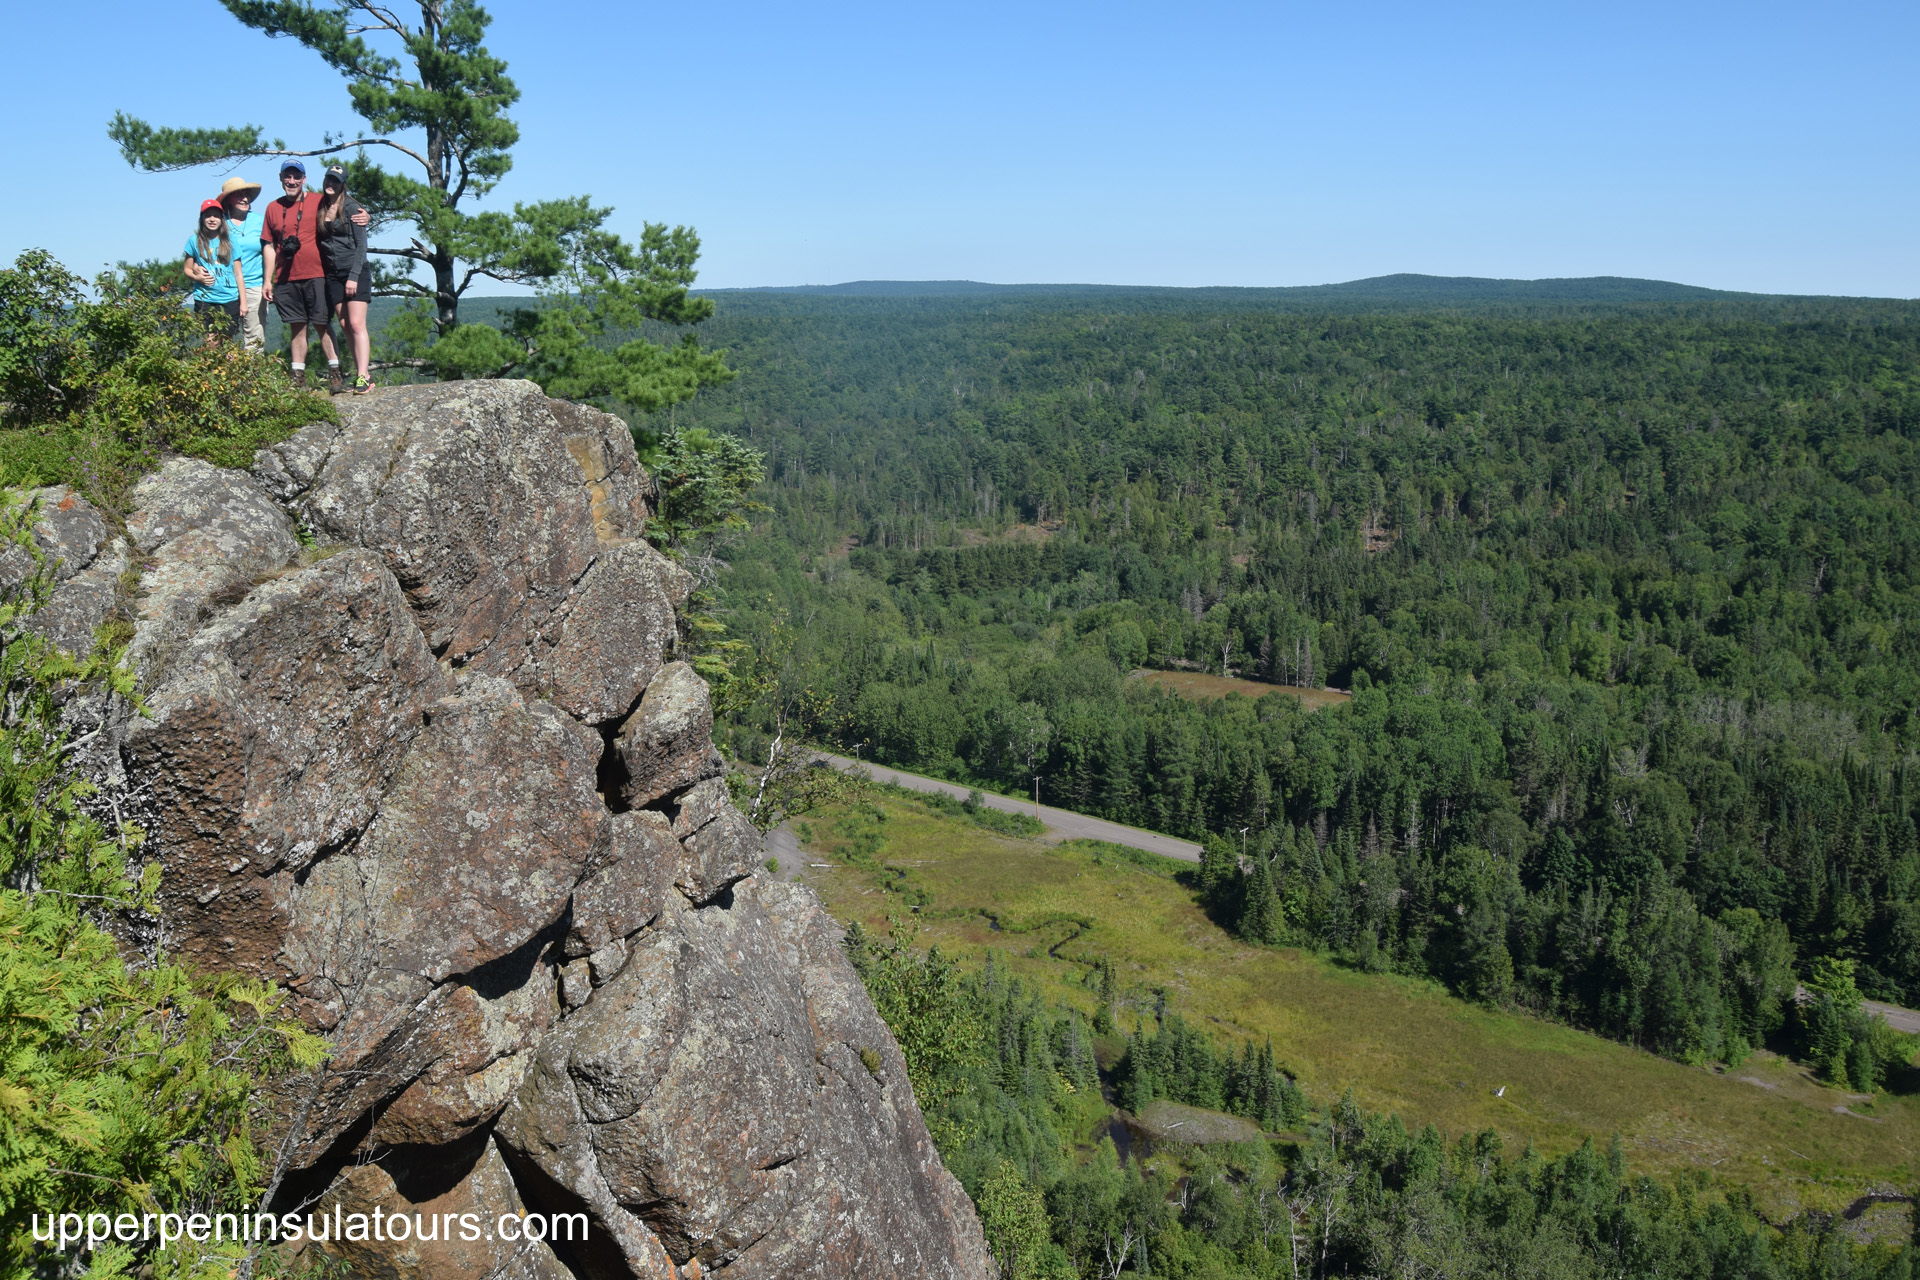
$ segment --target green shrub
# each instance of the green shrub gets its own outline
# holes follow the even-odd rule
[[[946,816],[964,818],[978,826],[1001,834],[1032,837],[1045,832],[1045,824],[1031,815],[1017,812],[1006,812],[987,807],[983,793],[974,788],[963,801],[942,793],[915,794],[914,798],[930,809]]]
[[[0,491],[0,543],[26,548],[39,569],[0,596],[0,686],[9,713],[0,724],[0,1277],[71,1273],[90,1261],[89,1276],[121,1276],[136,1266],[153,1276],[230,1276],[241,1256],[239,1245],[177,1245],[163,1253],[142,1245],[71,1246],[63,1253],[33,1236],[35,1214],[45,1237],[51,1215],[238,1212],[255,1202],[273,1171],[256,1135],[264,1083],[278,1074],[317,1066],[325,1045],[279,1014],[279,994],[267,985],[193,975],[156,953],[130,965],[102,925],[109,917],[149,909],[158,886],[157,863],[134,882],[126,864],[143,833],[131,824],[109,830],[82,805],[93,789],[64,766],[70,748],[59,705],[78,687],[132,697],[132,675],[104,644],[83,658],[63,653],[21,624],[46,598],[51,577],[29,536],[31,511],[17,496]]]
[[[130,484],[166,450],[187,454],[224,466],[245,466],[257,450],[312,422],[336,418],[328,399],[296,388],[278,360],[231,343],[210,341],[163,271],[133,265],[97,276],[90,297],[83,281],[43,250],[29,250],[0,276],[0,483],[69,482],[107,510],[124,513]]]

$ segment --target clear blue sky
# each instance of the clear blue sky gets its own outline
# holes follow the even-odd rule
[[[523,89],[516,166],[497,202],[585,192],[614,207],[630,232],[644,219],[694,224],[704,238],[703,285],[740,286],[893,279],[1251,285],[1313,284],[1402,271],[1510,277],[1629,275],[1756,291],[1920,296],[1920,96],[1915,93],[1920,3],[1685,4],[1070,4],[684,5],[501,0],[489,41]],[[299,47],[242,29],[214,0],[10,4],[0,108],[11,125],[0,254],[43,245],[77,268],[169,251],[187,236],[196,202],[220,174],[146,175],[129,171],[103,133],[116,108],[164,125],[258,124],[292,141],[354,126],[339,79]]]

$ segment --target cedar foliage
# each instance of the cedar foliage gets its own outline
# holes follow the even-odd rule
[[[88,808],[94,788],[67,767],[72,741],[62,710],[82,690],[104,697],[134,697],[133,677],[104,643],[84,657],[58,651],[29,625],[50,590],[52,570],[32,540],[33,506],[13,492],[0,489],[0,544],[9,550],[10,581],[0,598],[0,965],[0,1275],[25,1277],[84,1263],[93,1277],[127,1276],[136,1265],[158,1276],[225,1277],[247,1259],[242,1245],[178,1243],[170,1250],[97,1238],[58,1249],[53,1223],[65,1214],[102,1225],[122,1214],[241,1212],[276,1173],[262,1139],[263,1086],[277,1076],[318,1066],[325,1045],[280,1013],[280,994],[265,984],[191,974],[157,953],[130,964],[103,923],[150,909],[159,883],[155,862],[133,877],[128,862],[143,834],[133,823],[110,828]]]

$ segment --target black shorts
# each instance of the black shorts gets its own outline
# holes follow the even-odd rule
[[[280,319],[288,325],[327,325],[331,313],[327,301],[326,282],[322,277],[304,280],[277,282],[274,287],[274,303]]]
[[[193,308],[195,315],[209,332],[230,338],[238,334],[241,320],[241,305],[238,299],[228,302],[194,301]]]
[[[355,295],[349,300],[345,292],[346,277],[337,278],[329,276],[326,281],[327,299],[330,307],[336,307],[346,301],[371,302],[372,288],[371,266],[363,267],[357,278],[358,283]]]

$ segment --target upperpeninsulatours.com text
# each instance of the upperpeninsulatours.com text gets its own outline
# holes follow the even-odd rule
[[[489,1220],[475,1213],[390,1213],[377,1208],[370,1213],[343,1213],[337,1204],[329,1214],[139,1214],[33,1214],[30,1228],[35,1242],[54,1245],[61,1251],[80,1245],[92,1250],[109,1243],[130,1244],[157,1240],[164,1250],[183,1240],[198,1244],[212,1242],[273,1243],[384,1241],[453,1241],[476,1242],[482,1239],[512,1241],[584,1241],[589,1237],[586,1214],[508,1213]]]

